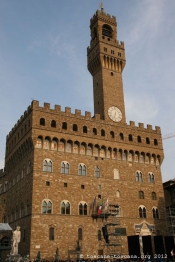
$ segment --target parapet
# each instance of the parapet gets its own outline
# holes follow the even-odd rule
[[[102,18],[107,20],[109,24],[111,21],[111,23],[116,25],[116,17],[114,16],[109,15],[111,14],[105,14],[107,13],[103,11],[103,12],[99,10],[96,11],[96,12],[90,20],[90,24],[93,25],[96,21],[97,17],[100,17],[98,16],[102,17]]]
[[[32,103],[31,106],[28,106],[27,110],[24,111],[23,116],[22,114],[20,118],[14,126],[6,137],[6,140],[8,140],[12,134],[16,131],[19,126],[24,122],[27,117],[31,112],[32,108]]]
[[[157,126],[156,125],[154,130],[152,127],[152,125],[148,124],[147,123],[147,128],[144,127],[144,123],[138,123],[138,126],[136,126],[134,121],[130,121],[128,126],[134,127],[139,129],[140,130],[147,131],[145,130],[152,132],[156,133],[155,132],[158,134],[161,134],[161,128]]]

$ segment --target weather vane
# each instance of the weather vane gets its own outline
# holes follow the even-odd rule
[[[100,4],[101,12],[105,11],[104,10],[104,8],[102,0],[101,0]]]

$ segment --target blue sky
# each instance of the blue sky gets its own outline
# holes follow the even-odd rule
[[[44,102],[49,102],[52,109],[55,104],[61,105],[62,110],[67,106],[72,108],[72,113],[76,109],[81,109],[82,113],[89,111],[93,112],[92,78],[87,69],[87,56],[86,49],[90,42],[90,19],[99,7],[100,0],[51,0],[17,0],[13,1],[7,0],[0,0],[0,104],[0,168],[4,168],[4,157],[6,136],[23,113],[30,104],[32,99],[39,100],[41,107]],[[123,78],[127,124],[131,120],[143,123],[161,127],[163,137],[169,133],[175,132],[175,22],[175,0],[102,0],[106,12],[116,16],[118,25],[117,31],[119,40],[125,42],[126,60],[126,66],[123,72]],[[163,141],[165,158],[162,167],[163,182],[175,177],[175,137]]]

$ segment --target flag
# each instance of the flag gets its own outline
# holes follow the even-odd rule
[[[103,197],[100,201],[100,206],[103,206]]]

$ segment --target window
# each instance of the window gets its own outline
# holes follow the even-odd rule
[[[104,51],[107,52],[107,48],[105,47],[104,46]]]
[[[119,170],[118,169],[114,169],[114,179],[119,179]]]
[[[67,187],[67,183],[64,183],[64,187]]]
[[[95,128],[93,128],[93,135],[97,135],[97,129]]]
[[[152,200],[156,200],[157,199],[156,194],[155,192],[152,192]]]
[[[155,183],[154,173],[153,175],[153,173],[149,173],[148,176],[148,182],[151,183]]]
[[[50,181],[46,181],[46,186],[50,186]]]
[[[144,199],[144,192],[143,191],[139,191],[139,199]]]
[[[155,207],[153,207],[152,212],[154,220],[155,219],[159,219],[159,212],[157,208]]]
[[[101,132],[101,136],[105,136],[105,132],[102,128]]]
[[[61,173],[64,174],[69,174],[69,163],[64,161],[64,162],[61,163]]]
[[[40,118],[40,125],[45,126],[45,119],[44,118]]]
[[[32,170],[31,165],[31,161],[29,159],[28,166],[28,175]]]
[[[43,200],[42,205],[42,214],[51,214],[52,212],[52,202],[49,200]]]
[[[85,186],[83,185],[81,185],[81,189],[85,189]]]
[[[57,121],[53,120],[51,122],[51,127],[56,128],[56,122]]]
[[[137,171],[136,174],[136,182],[143,182],[143,177],[141,172],[139,171]]]
[[[87,126],[83,126],[83,133],[87,133]]]
[[[121,133],[119,134],[120,140],[124,140],[124,136],[123,133]]]
[[[129,141],[133,141],[133,138],[131,134],[130,133],[128,137]]]
[[[105,24],[104,23],[102,30],[102,35],[112,38],[112,29],[109,25]]]
[[[98,230],[98,241],[99,241],[103,240],[101,238],[101,230]]]
[[[78,175],[85,176],[86,176],[86,166],[83,164],[79,164],[78,167]]]
[[[49,240],[54,240],[54,228],[52,227],[50,228],[49,229]]]
[[[82,228],[78,228],[78,240],[83,240],[83,235]]]
[[[158,143],[157,139],[154,139],[154,145],[156,145],[157,147]]]
[[[96,166],[94,169],[94,176],[97,178],[101,177],[100,176],[100,168]]]
[[[111,131],[110,134],[111,138],[114,138],[115,136],[113,131]]]
[[[62,124],[62,129],[68,130],[67,129],[67,124],[68,123],[64,122]]]
[[[87,215],[87,204],[85,202],[81,202],[79,205],[79,215]]]
[[[146,139],[146,144],[150,144],[150,140],[147,136]]]
[[[63,201],[61,204],[61,214],[70,214],[70,203],[66,200],[67,201]]]
[[[77,124],[73,124],[73,131],[78,131],[78,127]]]
[[[120,191],[118,189],[116,192],[116,197],[119,198],[120,198]]]
[[[137,140],[140,144],[141,142],[141,137],[139,136],[138,135]]]
[[[111,50],[111,54],[114,54],[114,50]]]
[[[50,159],[46,159],[45,161],[44,159],[43,167],[43,171],[48,172],[52,172],[52,161]]]
[[[142,218],[146,218],[147,217],[146,214],[146,208],[144,206],[140,206],[139,209],[139,217]]]
[[[21,204],[21,209],[20,216],[23,217],[25,215],[24,210],[24,206],[25,205]]]

